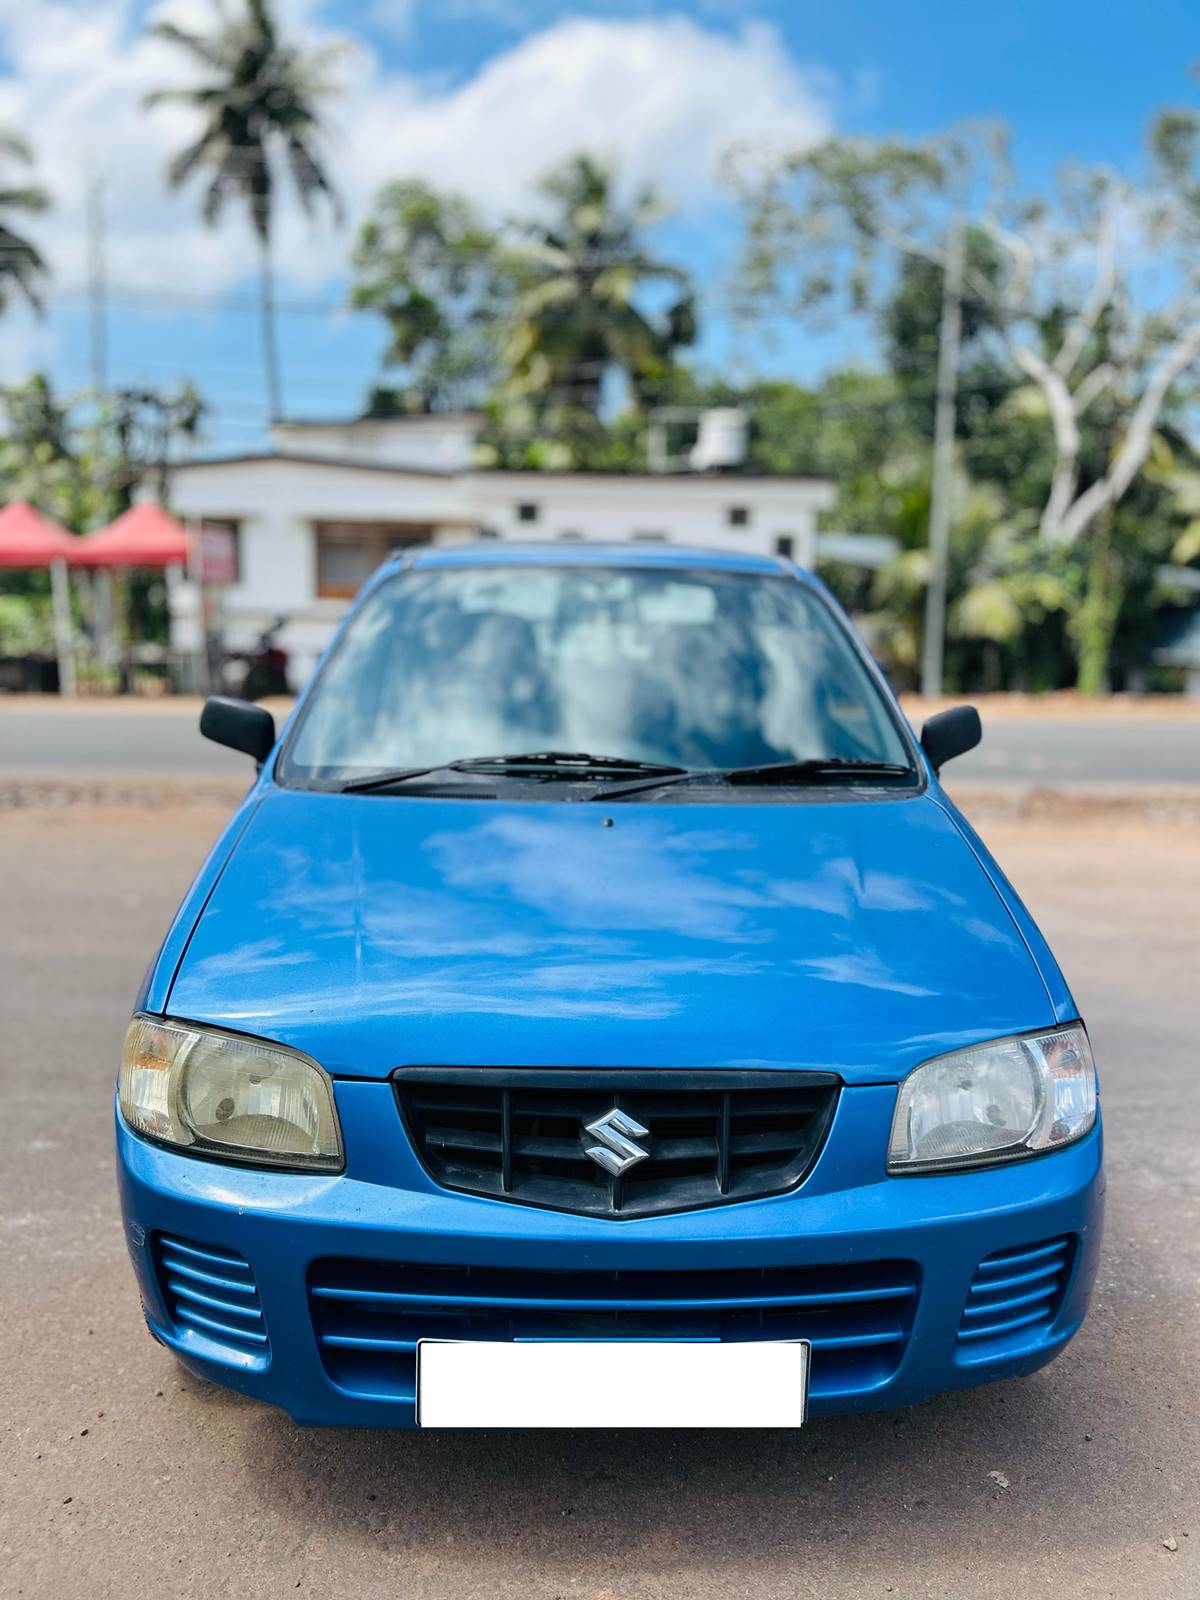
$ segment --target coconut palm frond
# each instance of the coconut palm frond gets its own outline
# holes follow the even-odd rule
[[[52,202],[47,191],[36,184],[11,188],[0,188],[0,210],[19,210],[34,213],[41,213],[49,209]]]
[[[301,203],[307,211],[322,196],[338,214],[336,191],[308,136],[320,131],[322,101],[336,90],[328,71],[343,51],[337,46],[306,52],[281,39],[270,0],[244,0],[241,14],[218,7],[215,29],[207,34],[163,18],[148,31],[213,70],[217,78],[199,85],[163,87],[146,95],[144,103],[149,107],[169,103],[189,105],[205,116],[205,130],[170,161],[167,179],[175,188],[209,168],[210,175],[200,203],[206,221],[217,220],[230,193],[241,194],[259,238],[269,240],[275,191],[274,166],[277,153],[286,162]]]
[[[34,243],[3,220],[11,213],[39,214],[47,210],[51,203],[49,193],[37,183],[18,183],[0,188],[0,309],[6,308],[15,290],[33,310],[40,313],[43,307],[42,291],[49,276],[49,266]],[[32,152],[23,137],[12,130],[0,129],[0,158],[7,157],[25,166],[32,164]]]
[[[32,149],[23,136],[11,129],[0,128],[0,158],[8,158],[30,166],[33,161]]]
[[[220,70],[228,67],[228,35],[224,32],[216,38],[210,38],[173,22],[168,19],[163,19],[151,25],[147,31],[149,36],[178,47],[205,65]]]
[[[662,212],[655,194],[642,190],[628,207],[618,202],[614,173],[594,156],[582,152],[549,173],[538,187],[554,208],[548,222],[526,225],[524,236],[505,251],[516,285],[515,310],[504,353],[523,392],[531,393],[540,388],[547,403],[565,403],[594,418],[599,409],[606,371],[619,369],[627,376],[636,399],[668,373],[674,349],[695,337],[689,279],[677,266],[658,260],[645,247],[640,232]],[[644,286],[656,282],[671,282],[679,291],[676,304],[652,319],[637,303]]]

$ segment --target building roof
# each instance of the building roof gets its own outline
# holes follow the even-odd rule
[[[271,426],[307,429],[342,429],[361,425],[370,426],[382,424],[435,424],[441,422],[482,422],[484,413],[471,411],[447,411],[443,412],[408,412],[378,415],[367,413],[346,417],[320,418],[278,417],[272,421]]]
[[[173,474],[247,464],[289,464],[358,471],[395,476],[446,479],[461,476],[461,472],[448,468],[428,468],[365,460],[360,458],[311,453],[283,451],[266,451],[241,453],[217,457],[207,457],[172,464]]]
[[[469,476],[498,482],[517,478],[533,483],[544,480],[600,485],[639,484],[705,486],[729,491],[738,487],[749,488],[761,485],[799,484],[824,487],[830,481],[814,475],[747,472],[717,474],[555,470],[516,468],[463,468],[425,467],[365,460],[360,457],[289,451],[260,451],[201,458],[171,464],[174,473],[247,464],[294,464],[346,470],[441,479]]]
[[[616,469],[600,471],[493,467],[470,469],[473,476],[497,480],[521,478],[533,483],[540,480],[581,481],[591,484],[610,484],[623,482],[718,487],[727,491],[739,486],[749,488],[760,485],[784,484],[827,485],[831,480],[810,474],[788,474],[749,469],[724,472],[634,472]]]

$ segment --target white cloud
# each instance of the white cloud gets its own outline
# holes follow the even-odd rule
[[[652,180],[671,197],[693,206],[713,197],[720,154],[730,144],[749,138],[801,144],[819,136],[828,126],[828,116],[812,81],[791,61],[773,29],[752,23],[734,38],[711,32],[682,17],[627,22],[577,19],[556,24],[494,59],[463,87],[396,106],[383,94],[363,110],[359,130],[370,177],[380,179],[401,168],[462,189],[499,212],[519,204],[533,182],[557,157],[585,147],[613,155],[630,181]]]
[[[653,180],[669,197],[696,209],[716,200],[719,154],[740,139],[801,142],[820,136],[828,126],[824,88],[790,58],[775,31],[752,22],[734,36],[713,32],[681,16],[649,20],[567,19],[525,38],[460,85],[429,84],[393,69],[359,45],[342,69],[347,89],[333,113],[329,160],[347,201],[347,229],[307,221],[285,192],[278,215],[279,262],[284,275],[296,285],[319,285],[341,274],[352,233],[379,184],[395,175],[414,175],[467,192],[496,217],[522,204],[536,178],[558,158],[586,146],[616,158],[629,181]],[[135,0],[0,0],[0,49],[11,70],[0,82],[0,123],[24,130],[38,148],[38,175],[56,195],[54,212],[30,225],[62,284],[78,284],[86,274],[86,191],[90,174],[103,174],[107,185],[108,263],[113,283],[160,292],[212,293],[249,278],[255,268],[248,228],[234,210],[215,231],[198,221],[196,193],[167,194],[163,166],[195,126],[187,108],[141,109],[145,93],[186,75],[178,52],[140,31]],[[316,0],[288,0],[283,14],[325,38]],[[198,0],[175,0],[159,9],[192,22],[212,15]]]

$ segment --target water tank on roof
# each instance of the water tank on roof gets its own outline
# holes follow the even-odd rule
[[[731,407],[721,407],[704,411],[699,420],[698,437],[689,454],[689,463],[692,470],[701,472],[739,467],[745,462],[747,452],[748,420],[744,411]]]

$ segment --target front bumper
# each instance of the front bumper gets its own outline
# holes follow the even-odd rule
[[[335,1085],[349,1168],[337,1177],[273,1173],[183,1156],[141,1140],[117,1118],[118,1171],[126,1234],[150,1330],[197,1374],[280,1406],[302,1425],[414,1426],[412,1336],[502,1337],[621,1337],[812,1337],[811,1413],[908,1405],[949,1389],[1029,1373],[1053,1359],[1080,1326],[1087,1309],[1100,1246],[1103,1187],[1101,1129],[1066,1150],[984,1172],[888,1179],[881,1168],[896,1090],[884,1085],[843,1090],[826,1145],[809,1178],[791,1194],[688,1213],[616,1222],[550,1212],[439,1190],[420,1167],[406,1141],[388,1084],[340,1081]]]

